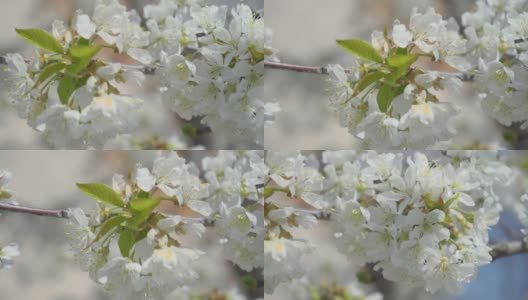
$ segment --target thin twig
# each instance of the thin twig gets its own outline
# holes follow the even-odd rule
[[[278,62],[265,61],[264,64],[265,68],[279,70],[295,72],[304,73],[308,73],[322,75],[329,75],[330,73],[326,67],[316,67],[300,65],[282,63]],[[448,76],[457,76],[460,80],[468,82],[474,80],[474,74],[455,73],[437,72],[437,73]],[[345,70],[345,73],[350,73],[350,70]]]
[[[19,205],[6,204],[0,203],[0,211],[7,211],[11,212],[28,214],[40,216],[59,218],[68,219],[69,217],[68,211],[64,210],[53,210],[36,208],[17,206]]]
[[[66,210],[55,210],[27,207],[17,205],[7,204],[0,203],[0,211],[5,211],[17,213],[28,214],[38,216],[68,219],[70,218],[69,212]],[[210,220],[204,218],[183,217],[182,215],[182,219],[189,221],[200,222],[207,226],[210,226],[214,223]]]
[[[492,249],[490,252],[490,254],[493,258],[494,261],[500,258],[521,254],[528,254],[528,242],[519,240],[515,240],[513,241],[508,241],[495,244],[490,246]]]
[[[324,67],[312,67],[300,65],[288,64],[276,62],[266,61],[264,63],[265,68],[281,70],[297,72],[304,73],[308,73],[324,75],[329,75],[328,69]]]

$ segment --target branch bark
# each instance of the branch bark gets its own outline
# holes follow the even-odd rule
[[[329,75],[327,68],[323,67],[314,67],[299,65],[281,63],[277,62],[265,61],[264,64],[265,68],[297,72],[304,73],[308,73],[324,75]]]
[[[528,244],[526,241],[516,240],[508,241],[495,244],[490,246],[492,249],[489,254],[493,257],[493,261],[505,257],[521,254],[528,254]]]
[[[263,66],[267,69],[271,69],[287,71],[302,73],[308,73],[322,75],[329,75],[330,73],[326,67],[316,67],[300,65],[282,63],[278,62],[265,61]],[[461,81],[469,82],[474,80],[474,75],[470,74],[456,73],[444,73],[442,74],[456,75]],[[350,73],[350,70],[345,70],[345,73]]]
[[[515,240],[497,243],[489,246],[491,247],[490,254],[494,261],[501,258],[521,254],[528,254],[528,245],[527,241]],[[4,211],[27,214],[38,216],[57,218],[64,219],[69,219],[69,215],[67,210],[52,210],[39,208],[27,207],[9,204],[0,203],[0,211]],[[304,210],[303,212],[310,212],[316,217],[321,220],[329,220],[331,215],[315,211],[312,212]],[[213,225],[210,220],[199,218],[184,218],[190,220],[203,222],[206,225]]]
[[[0,211],[5,211],[17,213],[28,214],[38,216],[57,218],[66,219],[70,218],[69,214],[67,210],[55,210],[27,207],[16,205],[0,203]],[[182,219],[190,221],[202,222],[206,226],[214,226],[214,221],[209,219],[201,218],[183,217],[182,215]]]
[[[17,206],[19,205],[6,204],[0,203],[0,211],[6,211],[18,213],[31,214],[31,215],[49,217],[67,219],[69,218],[69,213],[65,210],[53,210],[36,208]]]

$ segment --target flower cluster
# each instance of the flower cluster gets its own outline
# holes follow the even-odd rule
[[[73,251],[83,270],[89,272],[92,279],[104,286],[114,299],[161,299],[177,289],[193,283],[199,276],[194,264],[204,253],[196,248],[181,246],[185,236],[190,235],[201,238],[205,231],[205,225],[218,224],[216,231],[220,236],[218,244],[229,251],[226,257],[245,270],[262,267],[262,251],[258,248],[262,243],[263,228],[257,201],[248,200],[252,205],[245,204],[243,199],[258,199],[256,184],[261,182],[262,152],[254,151],[235,153],[226,150],[215,157],[207,157],[203,160],[204,182],[200,176],[200,171],[196,165],[189,163],[175,153],[158,158],[151,169],[138,165],[128,177],[117,174],[112,178],[112,187],[101,184],[78,184],[82,191],[99,201],[98,209],[88,215],[82,209],[72,209],[69,214],[71,220],[68,233]],[[165,213],[172,203],[180,211],[191,210],[195,212],[196,218]],[[234,181],[230,176],[237,174]]]
[[[527,92],[524,82],[528,75],[527,61],[526,21],[528,14],[522,11],[527,1],[508,0],[504,1],[478,0],[476,11],[462,14],[462,30],[454,19],[445,20],[431,8],[423,13],[413,9],[408,27],[396,20],[391,29],[384,32],[374,31],[371,44],[358,40],[338,41],[340,46],[358,57],[346,69],[339,65],[327,66],[331,76],[331,87],[330,108],[337,116],[341,125],[347,127],[351,133],[363,141],[369,149],[423,149],[432,147],[439,142],[448,142],[456,132],[453,127],[453,118],[460,110],[455,104],[442,99],[441,91],[458,91],[463,84],[462,80],[476,81],[482,99],[481,106],[484,111],[503,125],[510,126],[516,122],[526,122],[528,106],[524,102]],[[422,62],[426,57],[431,63],[447,65],[453,72],[441,72],[424,69]]]
[[[238,136],[242,140],[253,140],[259,144],[263,144],[264,104],[262,100],[263,76],[263,58],[272,54],[273,50],[265,46],[269,41],[270,35],[264,26],[264,20],[247,5],[241,4],[230,10],[224,6],[192,7],[186,14],[176,10],[176,14],[171,13],[171,2],[164,1],[157,6],[146,6],[147,25],[151,32],[151,49],[161,63],[160,76],[163,102],[183,118],[188,119],[197,116],[203,116],[202,122],[222,135]],[[153,11],[164,11],[162,15],[153,13]]]
[[[441,99],[439,92],[445,89],[455,89],[463,84],[456,74],[443,73],[411,67],[415,62],[424,57],[448,64],[461,71],[467,69],[466,62],[461,56],[466,50],[466,43],[458,33],[458,28],[451,20],[446,21],[431,8],[424,13],[413,10],[410,23],[408,27],[396,20],[390,32],[375,31],[372,35],[372,46],[365,43],[374,54],[373,58],[356,52],[355,44],[348,41],[338,41],[342,47],[356,54],[361,60],[354,60],[349,71],[338,65],[331,65],[327,68],[331,72],[332,92],[330,100],[330,107],[337,115],[341,125],[347,127],[351,133],[363,140],[369,149],[389,149],[393,148],[422,149],[441,141],[447,140],[453,136],[455,132],[450,123],[451,118],[457,114],[457,108],[452,104]]]
[[[280,283],[304,276],[306,271],[302,261],[302,256],[312,251],[314,247],[308,242],[301,239],[295,239],[291,230],[297,227],[308,229],[316,225],[317,219],[311,214],[296,210],[290,205],[279,205],[273,196],[275,192],[286,192],[293,197],[298,197],[305,203],[316,205],[320,202],[315,191],[321,188],[322,178],[314,169],[304,167],[306,158],[297,152],[293,153],[274,151],[266,152],[266,184],[264,192],[265,202],[265,218],[264,222],[266,231],[264,242],[264,267],[265,293],[272,293]]]
[[[380,270],[386,279],[424,286],[431,294],[441,289],[454,291],[475,277],[478,267],[492,262],[488,245],[488,229],[497,223],[502,206],[495,191],[496,187],[507,184],[513,176],[512,170],[498,158],[496,152],[448,152],[429,159],[423,152],[410,155],[387,153],[381,154],[371,151],[357,154],[352,151],[325,151],[322,156],[322,173],[316,159],[298,153],[270,152],[266,156],[269,178],[265,191],[265,221],[266,229],[265,248],[267,292],[272,292],[278,283],[303,276],[302,262],[299,257],[311,248],[306,241],[294,239],[289,229],[296,227],[311,228],[316,222],[314,215],[320,218],[329,217],[333,226],[335,241],[338,250],[360,265],[370,263]],[[287,256],[290,260],[286,267],[281,261]]]
[[[14,243],[11,243],[5,246],[0,246],[0,270],[5,268],[6,269],[10,269],[13,264],[13,258],[20,255],[18,245]],[[8,188],[8,185],[13,175],[8,171],[4,170],[0,170],[0,201],[7,200],[11,200],[12,202],[12,197],[13,191]]]
[[[526,115],[528,107],[523,100],[526,96],[528,91],[524,83],[528,75],[528,43],[526,39],[528,35],[527,26],[528,15],[525,11],[526,1],[513,0],[500,2],[487,0],[489,1],[477,1],[477,11],[463,14],[462,19],[465,35],[468,40],[468,51],[465,56],[477,74],[476,80],[482,93],[482,109],[503,125],[510,126],[515,122],[522,122],[522,128],[526,127],[528,119]]]
[[[19,35],[41,48],[28,62],[19,54],[8,54],[4,57],[7,64],[7,90],[13,106],[32,128],[42,133],[49,144],[56,148],[101,148],[116,145],[115,139],[124,140],[138,127],[144,100],[123,93],[124,84],[142,85],[145,79],[145,73],[157,72],[156,82],[166,106],[184,119],[197,117],[215,133],[229,143],[248,147],[262,143],[265,109],[262,97],[264,57],[271,57],[275,51],[265,45],[271,34],[264,26],[263,19],[248,5],[239,2],[234,7],[209,5],[203,1],[187,1],[165,0],[156,5],[146,5],[143,20],[135,10],[129,10],[117,0],[96,0],[92,17],[80,11],[76,12],[69,24],[62,21],[53,22],[52,35],[39,29],[17,29]],[[116,53],[128,56],[141,64],[135,66],[103,61],[95,57],[106,48],[112,49]]]
[[[497,223],[502,207],[493,189],[495,185],[506,183],[511,174],[510,169],[496,161],[474,156],[468,159],[462,159],[457,154],[452,161],[430,160],[423,154],[417,153],[404,161],[402,154],[377,154],[369,153],[354,163],[357,181],[354,196],[339,201],[334,221],[338,250],[363,263],[375,263],[377,268],[382,270],[384,277],[391,280],[419,284],[433,293],[441,289],[455,291],[475,277],[478,267],[491,262],[488,244],[488,229]],[[349,168],[343,170],[343,174],[350,177]],[[339,180],[334,183],[339,185]]]

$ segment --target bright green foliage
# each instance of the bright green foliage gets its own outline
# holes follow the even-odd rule
[[[153,210],[158,206],[161,201],[160,199],[137,198],[130,200],[130,207],[134,215],[128,222],[129,226],[135,227],[140,225],[144,223],[150,216]]]
[[[130,253],[130,251],[134,245],[136,241],[136,234],[133,229],[129,229],[127,228],[121,232],[118,242],[118,245],[121,253],[123,257],[128,257]]]
[[[387,112],[389,109],[393,99],[395,98],[395,94],[392,87],[389,85],[385,84],[384,83],[379,90],[377,97],[377,101],[379,108],[381,112]]]
[[[354,92],[354,97],[361,93],[361,92],[374,83],[378,81],[386,75],[383,72],[379,71],[378,72],[374,72],[366,74],[361,80],[359,80],[355,87]]]
[[[77,184],[78,188],[86,194],[94,198],[99,201],[113,206],[120,207],[124,207],[125,204],[123,200],[120,195],[115,192],[112,188],[104,184],[98,183],[90,183],[86,184]]]
[[[16,32],[22,37],[29,42],[45,50],[56,53],[60,54],[64,54],[64,49],[60,42],[55,39],[52,35],[45,31],[40,29],[16,29]]]
[[[357,39],[352,39],[348,40],[338,40],[337,42],[340,47],[349,52],[355,55],[360,58],[370,61],[382,64],[383,60],[382,56],[368,43],[364,41]]]

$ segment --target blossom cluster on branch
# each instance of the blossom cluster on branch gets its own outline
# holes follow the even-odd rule
[[[409,24],[404,24],[397,20],[382,31],[373,31],[370,42],[358,39],[338,40],[338,45],[354,56],[346,67],[334,64],[322,69],[310,68],[284,68],[292,71],[309,72],[330,75],[329,106],[341,125],[364,143],[365,149],[443,149],[450,148],[456,133],[455,126],[463,106],[463,90],[468,84],[476,88],[475,95],[483,111],[504,126],[520,125],[521,129],[525,128],[528,120],[527,90],[525,82],[528,77],[528,34],[527,29],[528,15],[525,11],[528,4],[527,0],[477,0],[476,10],[462,14],[460,25],[454,18],[445,19],[432,8],[423,11],[412,9]],[[279,68],[271,63],[267,66]]]
[[[266,236],[264,242],[266,293],[272,293],[278,284],[305,276],[305,267],[300,256],[313,251],[314,247],[310,242],[295,237],[292,228],[313,228],[320,219],[329,219],[334,235],[333,239],[338,250],[359,266],[373,264],[375,270],[380,270],[385,279],[424,287],[427,291],[434,293],[440,290],[455,291],[474,278],[478,268],[491,262],[488,234],[490,227],[498,223],[500,213],[503,207],[496,189],[508,184],[514,178],[512,170],[498,152],[488,151],[464,152],[458,151],[405,154],[401,153],[379,153],[372,151],[357,153],[353,151],[326,151],[322,153],[322,166],[315,157],[306,156],[299,152],[274,152],[266,152],[265,160],[268,172],[264,194]]]
[[[151,170],[140,165],[127,177],[117,174],[113,178],[111,187],[103,184],[77,184],[82,191],[98,200],[98,208],[88,214],[78,208],[69,211],[71,221],[68,232],[74,252],[83,270],[88,272],[93,280],[103,285],[114,299],[162,299],[176,289],[191,284],[199,278],[193,264],[205,253],[200,249],[182,246],[182,240],[187,235],[201,238],[207,228],[203,224],[215,224],[213,229],[218,237],[218,245],[225,250],[225,257],[245,271],[263,267],[262,250],[263,224],[257,187],[262,181],[263,153],[258,151],[239,152],[225,151],[214,157],[206,157],[202,162],[203,177],[201,177],[199,168],[173,153],[156,160]],[[165,213],[160,206],[171,204],[182,210],[186,208],[194,212],[197,217],[187,217]]]
[[[200,249],[196,242],[206,239],[219,250],[222,258],[229,261],[248,274],[262,274],[264,292],[272,294],[281,283],[288,283],[293,298],[328,294],[349,299],[380,299],[381,295],[364,289],[363,283],[372,283],[368,272],[376,271],[387,280],[422,287],[430,293],[441,291],[455,292],[475,277],[479,268],[501,257],[528,252],[527,243],[514,236],[504,243],[490,243],[488,236],[491,227],[499,223],[499,215],[505,206],[516,213],[526,235],[528,209],[525,196],[513,199],[527,188],[510,182],[522,182],[521,169],[516,169],[520,158],[515,152],[475,151],[388,152],[323,151],[319,157],[298,152],[268,151],[221,151],[216,155],[203,157],[200,166],[187,162],[175,152],[162,152],[150,168],[137,164],[127,175],[115,174],[110,185],[99,183],[79,183],[78,188],[96,201],[95,209],[86,212],[78,207],[63,211],[23,207],[14,202],[0,205],[0,210],[67,219],[67,233],[75,258],[83,269],[115,299],[163,299],[175,293],[187,300],[201,292],[192,289],[201,277],[199,262],[209,258],[209,249]],[[317,254],[321,249],[298,233],[318,231],[325,221],[331,248],[350,259],[346,267],[356,272],[356,279],[328,281],[306,261],[308,255]],[[0,268],[9,268],[19,253],[15,243],[0,248]],[[3,170],[0,174],[0,199],[12,200],[13,193],[9,188],[10,173]],[[255,285],[256,278],[249,276],[247,284]],[[237,290],[226,293],[237,299]]]
[[[150,104],[138,97],[123,93],[123,84],[142,85],[146,83],[145,73],[156,72],[152,81],[158,88],[166,108],[177,113],[182,119],[201,118],[202,123],[210,128],[215,135],[243,148],[263,144],[264,116],[271,114],[262,99],[264,57],[273,57],[274,50],[265,46],[271,35],[259,13],[243,2],[232,5],[209,5],[207,1],[197,0],[180,1],[166,0],[146,6],[142,17],[134,10],[129,10],[117,0],[97,0],[91,17],[78,9],[70,22],[54,21],[51,34],[39,29],[17,29],[18,34],[39,48],[31,59],[26,61],[21,54],[5,54],[7,78],[6,84],[11,104],[32,128],[42,133],[48,143],[55,148],[126,148],[137,143],[131,134],[139,125],[141,108]],[[106,49],[129,57],[141,64],[133,66],[101,60],[98,55]],[[186,146],[180,142],[169,142],[168,148]]]

